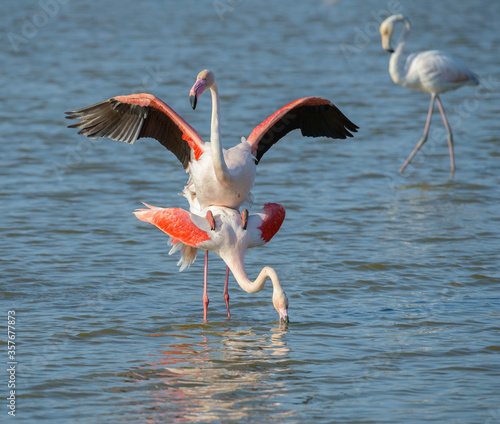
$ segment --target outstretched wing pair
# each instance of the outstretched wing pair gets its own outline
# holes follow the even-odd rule
[[[141,93],[114,97],[91,106],[67,113],[67,119],[77,119],[81,121],[68,127],[80,129],[79,133],[90,138],[106,137],[131,144],[141,138],[154,138],[175,155],[186,170],[191,160],[198,160],[205,149],[204,144],[199,134],[187,122],[165,103],[154,95]],[[329,100],[318,97],[306,97],[294,101],[280,109],[264,121],[253,130],[247,140],[251,144],[257,163],[272,146],[292,130],[300,129],[303,136],[312,137],[326,137],[336,139],[344,139],[352,136],[351,132],[357,132],[358,127],[354,124]]]
[[[213,236],[218,229],[212,229],[209,222],[204,218],[180,208],[163,208],[151,206],[145,203],[143,204],[149,209],[140,209],[136,210],[135,214],[137,218],[145,222],[151,223],[171,237],[172,237],[172,245],[181,242],[191,247],[212,250],[216,250],[221,247],[216,243],[225,241]],[[265,244],[270,241],[280,228],[285,218],[285,210],[283,206],[275,203],[268,203],[258,212],[251,215],[248,219],[248,226],[246,230],[248,234],[248,247],[254,247]],[[229,222],[230,225],[240,225],[240,222]],[[226,208],[218,208],[223,211]]]

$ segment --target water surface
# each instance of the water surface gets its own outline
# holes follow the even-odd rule
[[[53,3],[6,1],[0,19],[4,34],[2,58],[0,188],[1,304],[6,327],[6,310],[16,310],[17,352],[16,418],[22,422],[79,423],[153,422],[268,423],[495,423],[500,421],[500,298],[498,294],[500,229],[498,29],[500,5],[476,1],[371,1],[255,2],[233,1],[196,2],[112,1],[97,3],[68,1]],[[353,140],[305,139],[293,132],[271,149],[258,166],[253,212],[270,200],[284,205],[288,214],[280,231],[268,246],[250,251],[246,259],[249,276],[254,279],[264,264],[275,268],[289,297],[291,324],[281,329],[271,302],[270,286],[254,296],[241,291],[233,279],[230,283],[232,318],[227,320],[223,297],[224,263],[211,255],[209,321],[204,325],[202,301],[203,263],[201,255],[191,268],[180,274],[163,233],[137,220],[131,213],[142,201],[164,207],[187,207],[178,194],[188,178],[176,158],[154,140],[141,140],[133,147],[107,140],[88,140],[67,129],[63,113],[118,95],[147,91],[161,97],[208,139],[211,104],[207,95],[193,113],[187,96],[198,72],[206,67],[216,72],[221,99],[224,146],[232,146],[274,111],[296,98],[313,95],[329,98],[361,129]],[[456,140],[456,177],[450,180],[448,150],[439,115],[435,113],[429,141],[403,177],[396,172],[422,134],[430,96],[394,85],[387,72],[389,55],[381,49],[377,24],[394,6],[409,16],[413,25],[408,51],[440,48],[458,57],[482,77],[482,88],[468,87],[442,96]],[[0,389],[3,398],[9,394],[5,382]]]

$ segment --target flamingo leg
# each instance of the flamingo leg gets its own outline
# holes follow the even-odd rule
[[[401,167],[399,171],[400,173],[404,173],[405,169],[409,164],[418,151],[426,141],[427,139],[431,121],[432,112],[434,107],[434,103],[437,96],[434,94],[432,94],[425,127],[423,136],[422,137],[417,144],[415,148],[407,159]],[[439,105],[439,98],[438,103]]]
[[[455,166],[453,146],[453,137],[452,132],[447,119],[442,103],[439,97],[440,96],[436,96],[437,102],[443,121],[444,124],[447,131],[447,138],[449,149],[451,168],[451,178],[454,178]]]
[[[216,228],[215,220],[214,219],[213,214],[209,209],[206,213],[206,218],[209,222],[211,230],[214,231]]]
[[[245,231],[247,229],[248,219],[248,217],[249,213],[247,209],[244,209],[241,215],[242,223],[242,227]]]
[[[204,279],[204,292],[203,296],[204,312],[204,320],[206,323],[207,319],[207,312],[209,301],[207,291],[207,287],[208,267],[208,249],[205,254],[205,258]]]
[[[229,270],[229,267],[226,267],[226,275],[224,291],[224,296],[227,308],[228,318],[230,318],[229,297],[230,298],[228,291]]]

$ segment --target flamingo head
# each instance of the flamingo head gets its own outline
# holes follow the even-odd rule
[[[282,289],[275,289],[273,295],[273,304],[280,317],[280,324],[289,324],[288,311],[288,301],[287,297],[285,293]]]
[[[382,43],[382,47],[387,51],[392,53],[394,50],[391,46],[391,40],[394,30],[394,24],[393,17],[391,16],[383,21],[381,25],[379,30],[380,32]]]
[[[190,101],[193,111],[196,107],[198,98],[205,90],[210,88],[215,85],[215,76],[213,72],[207,69],[200,72],[197,77],[196,81],[190,91]]]
[[[394,15],[388,17],[381,23],[379,31],[380,31],[382,43],[382,47],[389,52],[393,54],[394,50],[391,46],[391,41],[394,31],[394,27],[397,22],[403,22],[408,31],[409,31],[410,24],[408,19],[402,14]]]

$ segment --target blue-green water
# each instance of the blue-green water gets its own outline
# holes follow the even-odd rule
[[[225,0],[209,2],[140,1],[79,2],[64,0],[19,2],[5,1],[0,19],[3,36],[1,57],[0,232],[1,360],[0,398],[9,397],[7,310],[15,310],[16,417],[8,416],[7,400],[2,401],[1,422],[100,423],[134,422],[147,423],[500,423],[500,171],[498,37],[499,4],[476,1],[365,1],[257,2]],[[202,255],[189,270],[179,273],[163,233],[137,220],[131,212],[143,202],[166,207],[187,207],[178,195],[188,178],[176,158],[154,140],[141,140],[133,147],[107,140],[88,140],[67,129],[63,113],[121,94],[150,91],[164,100],[208,139],[211,107],[209,97],[202,97],[196,111],[191,110],[187,96],[198,72],[206,67],[215,71],[221,96],[223,143],[229,148],[277,109],[296,98],[313,95],[329,98],[361,129],[354,139],[342,141],[304,139],[294,132],[271,149],[258,165],[253,212],[270,200],[284,205],[288,214],[280,231],[267,246],[250,251],[245,262],[252,280],[265,264],[274,267],[290,300],[290,326],[281,329],[271,302],[271,287],[251,296],[230,281],[232,316],[228,321],[222,296],[225,265],[211,254],[209,281],[209,321],[204,325],[202,301],[203,266]],[[456,177],[450,181],[448,151],[438,112],[434,116],[429,141],[402,177],[397,171],[422,134],[430,96],[394,85],[388,74],[389,55],[381,49],[377,23],[391,12],[405,12],[413,24],[407,51],[440,48],[459,58],[483,78],[481,88],[469,87],[442,96],[455,135]]]

